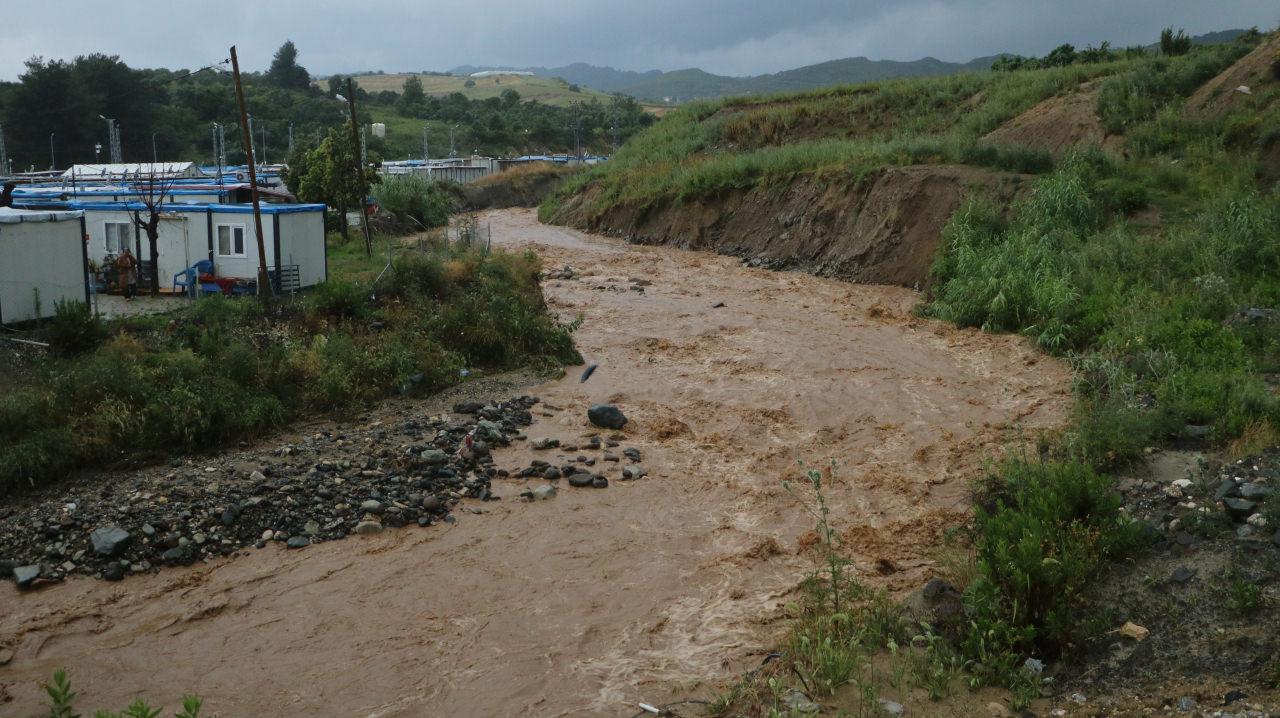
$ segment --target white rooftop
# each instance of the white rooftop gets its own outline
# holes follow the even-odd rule
[[[67,211],[26,210],[0,206],[0,224],[14,224],[32,222],[52,222],[78,219],[83,216],[83,210]]]
[[[62,173],[62,178],[91,179],[96,177],[149,179],[153,177],[169,179],[176,178],[204,178],[204,174],[194,162],[168,162],[162,163],[83,164],[74,166]]]

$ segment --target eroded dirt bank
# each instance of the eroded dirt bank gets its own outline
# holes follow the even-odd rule
[[[395,530],[288,551],[275,545],[232,560],[134,577],[116,584],[81,578],[31,594],[0,586],[0,646],[13,655],[0,672],[5,715],[31,715],[39,701],[38,686],[56,667],[67,666],[87,705],[122,704],[140,693],[173,706],[182,692],[202,694],[210,715],[424,716],[631,716],[638,701],[661,703],[673,688],[722,679],[753,663],[779,630],[778,607],[815,559],[805,548],[812,523],[779,480],[800,476],[796,461],[841,464],[830,501],[864,580],[903,592],[925,581],[941,531],[963,517],[968,478],[1017,433],[1061,424],[1068,402],[1068,368],[1039,355],[1019,338],[959,330],[910,316],[918,295],[906,289],[860,286],[805,275],[746,268],[731,257],[639,246],[539,224],[529,209],[487,214],[496,243],[533,246],[551,267],[574,266],[575,278],[547,281],[548,301],[568,317],[583,316],[578,347],[600,369],[583,385],[573,369],[565,379],[525,390],[544,399],[529,436],[574,440],[589,432],[584,413],[590,403],[613,400],[630,415],[626,444],[641,448],[649,477],[603,490],[560,488],[558,498],[527,504],[516,500],[524,480],[494,480],[501,502],[467,503],[485,514],[456,511],[457,524]],[[534,452],[523,446],[496,453],[499,467],[526,467]],[[639,293],[630,278],[653,282]],[[400,403],[401,414],[427,410]]]
[[[594,232],[623,237],[634,243],[667,245],[722,253],[750,260],[759,266],[803,270],[814,274],[865,283],[925,286],[947,222],[965,198],[980,194],[1004,205],[1028,183],[1026,176],[956,165],[922,165],[882,168],[859,180],[800,177],[784,188],[766,186],[726,192],[713,198],[661,203],[643,208],[623,202],[597,216],[589,208],[595,197],[591,188],[566,203],[556,214],[555,222]]]

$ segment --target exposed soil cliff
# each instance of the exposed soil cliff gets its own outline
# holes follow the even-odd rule
[[[857,180],[825,182],[811,176],[799,178],[786,188],[757,187],[750,190],[730,192],[714,198],[641,207],[624,203],[598,214],[589,210],[595,195],[590,188],[565,204],[552,220],[583,229],[623,237],[638,244],[661,244],[739,256],[759,266],[796,269],[858,282],[909,286],[925,284],[947,222],[966,197],[981,193],[1007,203],[1026,183],[1024,176],[951,165],[889,167]]]

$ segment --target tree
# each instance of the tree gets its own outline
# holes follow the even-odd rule
[[[361,149],[352,140],[351,123],[347,122],[343,127],[332,127],[319,146],[299,156],[286,178],[286,183],[301,201],[322,203],[338,209],[342,218],[341,228],[344,238],[349,237],[345,213],[352,207],[362,211],[372,185],[380,180],[374,168],[363,166],[358,178],[353,170]]]
[[[153,296],[159,295],[159,286],[158,227],[163,211],[164,200],[173,186],[173,178],[156,173],[156,166],[152,164],[149,176],[134,186],[139,198],[145,209],[133,211],[133,223],[147,235],[151,264],[150,289]],[[142,218],[145,210],[146,219]]]
[[[469,79],[464,82],[464,88],[473,88],[477,85],[473,79]]]
[[[511,109],[516,107],[520,104],[521,96],[516,90],[508,88],[503,90],[500,96],[502,104],[506,109]]]
[[[1167,56],[1172,56],[1183,55],[1190,51],[1191,45],[1191,39],[1186,34],[1184,30],[1180,29],[1175,34],[1172,28],[1168,27],[1162,30],[1160,37],[1160,45],[1161,53]]]
[[[283,89],[307,90],[310,86],[310,76],[305,68],[297,64],[297,48],[291,40],[287,40],[276,52],[271,65],[266,74],[266,79],[271,83]]]
[[[397,112],[403,116],[409,117],[414,116],[424,103],[426,96],[420,79],[416,75],[412,75],[404,81],[402,92],[396,102]]]

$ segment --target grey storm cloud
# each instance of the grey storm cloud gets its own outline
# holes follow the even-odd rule
[[[556,66],[578,61],[632,70],[700,68],[723,75],[761,74],[842,57],[907,60],[928,56],[955,61],[1002,52],[1039,55],[1066,41],[1081,47],[1109,40],[1113,45],[1149,44],[1164,26],[1183,27],[1193,34],[1237,27],[1273,28],[1280,20],[1280,6],[1273,0],[950,0],[791,0],[783,2],[728,0],[387,0],[352,3],[347,0],[225,0],[215,3],[132,0],[126,3],[66,0],[42,3],[3,3],[0,13],[0,79],[16,79],[28,57],[67,58],[96,51],[119,56],[133,67],[196,68],[225,59],[229,45],[236,44],[246,69],[264,69],[275,49],[287,38],[298,44],[300,62],[315,74],[374,69],[390,71],[445,70],[461,64]]]

